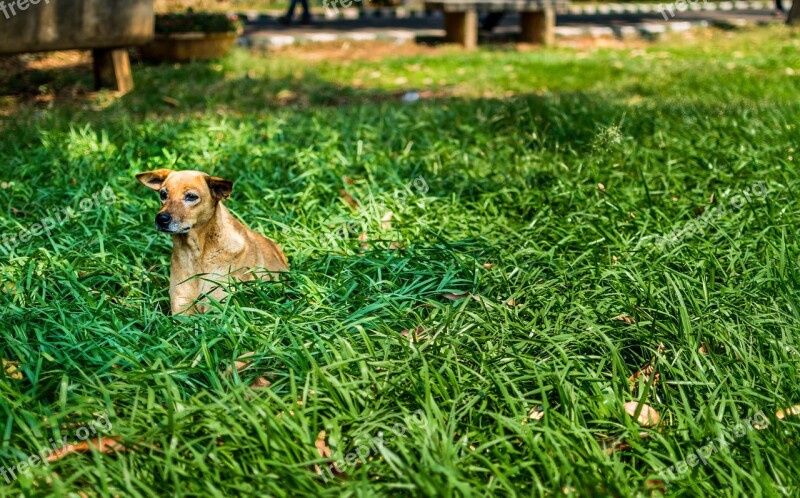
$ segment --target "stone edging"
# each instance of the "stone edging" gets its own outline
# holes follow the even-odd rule
[[[325,11],[324,19],[394,18],[412,18],[435,17],[441,16],[441,12],[433,12],[417,9],[411,9],[402,6],[394,7],[360,9],[352,7],[337,9],[339,12]],[[628,13],[650,13],[657,12],[660,4],[653,3],[633,4],[612,4],[584,5],[570,5],[564,9],[559,9],[557,13],[580,15],[602,15]],[[736,1],[723,1],[713,2],[687,1],[688,10],[695,11],[767,10],[773,10],[775,1],[746,1],[738,0]],[[254,11],[238,13],[244,18],[252,22],[267,20],[276,20],[280,15],[271,14]],[[787,13],[792,2],[785,2]]]
[[[669,32],[685,32],[695,28],[713,26],[728,28],[753,24],[753,21],[737,18],[731,18],[712,21],[704,20],[682,21],[675,20],[655,23],[651,22],[620,26],[557,26],[554,31],[557,38],[587,37],[602,38],[612,37],[622,39],[640,38],[653,40]],[[389,41],[400,43],[414,40],[418,36],[443,36],[443,30],[426,30],[390,29],[375,31],[327,32],[323,31],[291,35],[278,32],[269,35],[243,36],[239,38],[238,44],[247,47],[264,49],[281,47],[294,44],[340,41]],[[770,1],[715,2],[687,4],[694,10],[745,10],[745,5],[754,10],[771,9],[775,3]],[[584,9],[579,13],[596,14],[631,12],[632,7],[644,7],[639,12],[655,12],[658,4],[609,4],[605,6],[571,6],[566,10],[571,14],[577,13],[576,8]],[[351,13],[343,18],[358,18],[358,9],[343,9],[340,13]],[[596,12],[597,7],[607,7],[609,11]],[[440,11],[428,14],[434,17],[442,16]],[[628,10],[613,10],[622,7]]]

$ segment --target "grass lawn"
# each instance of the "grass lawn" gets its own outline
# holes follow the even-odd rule
[[[518,51],[500,46],[467,53],[456,49],[362,45],[292,49],[265,57],[239,50],[218,63],[135,67],[136,91],[119,99],[106,94],[67,95],[91,85],[90,70],[34,71],[2,79],[3,93],[37,92],[0,99],[0,229],[1,234],[0,353],[9,372],[0,376],[0,468],[18,470],[9,485],[0,476],[0,496],[68,496],[468,496],[798,496],[800,418],[775,414],[800,402],[800,245],[797,234],[800,223],[800,36],[783,27],[733,32],[701,31],[651,45]],[[134,172],[162,168],[204,170],[236,181],[230,210],[284,247],[293,269],[285,282],[248,283],[206,316],[170,317],[167,288],[171,240],[153,229],[158,196],[133,180]],[[57,441],[77,442],[92,431],[121,451],[74,453],[21,473],[19,465]],[[624,410],[630,401],[640,401],[660,416],[638,422]],[[337,460],[344,475],[315,474]],[[416,103],[401,101],[408,90],[420,91]],[[49,226],[50,236],[32,234],[36,224]]]

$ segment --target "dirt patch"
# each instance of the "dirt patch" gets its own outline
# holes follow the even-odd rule
[[[615,37],[601,37],[582,36],[578,37],[572,37],[557,39],[557,46],[573,48],[581,50],[600,48],[625,49],[640,48],[652,46],[654,44],[640,38],[623,39],[619,39]]]
[[[273,50],[269,52],[279,57],[294,58],[313,62],[327,60],[334,60],[338,62],[360,60],[371,61],[397,57],[407,57],[423,55],[431,55],[453,50],[453,47],[424,45],[410,42],[400,44],[389,41],[349,41],[344,40],[339,41],[320,43],[310,43],[299,45],[293,45]]]
[[[429,45],[410,42],[400,44],[389,41],[359,42],[341,40],[332,42],[312,43],[288,46],[268,51],[270,55],[287,58],[293,58],[313,62],[328,60],[343,61],[373,61],[386,59],[427,55],[435,55],[460,51],[459,47],[451,45]],[[556,46],[584,50],[604,48],[621,49],[642,48],[652,46],[652,42],[637,38],[623,40],[612,37],[573,37],[557,39]],[[528,44],[514,43],[510,40],[501,40],[501,43],[485,43],[484,48],[498,48],[523,52],[545,50],[541,46]]]

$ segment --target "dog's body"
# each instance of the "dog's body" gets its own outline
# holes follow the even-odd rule
[[[204,312],[208,306],[194,302],[202,295],[207,295],[216,300],[224,299],[226,292],[219,284],[229,283],[233,279],[244,280],[277,278],[277,272],[288,271],[288,262],[280,247],[274,242],[248,228],[234,217],[221,202],[230,195],[233,183],[195,171],[157,170],[136,175],[137,179],[146,186],[161,193],[162,208],[156,217],[156,229],[172,234],[173,242],[170,275],[170,299],[173,314],[183,313]]]

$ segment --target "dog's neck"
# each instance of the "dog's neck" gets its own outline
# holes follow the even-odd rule
[[[173,234],[173,251],[187,252],[196,256],[203,254],[206,245],[209,241],[216,240],[220,240],[223,236],[222,232],[237,228],[239,224],[222,203],[217,203],[214,213],[209,221],[202,225],[193,227],[190,231],[184,234]]]

